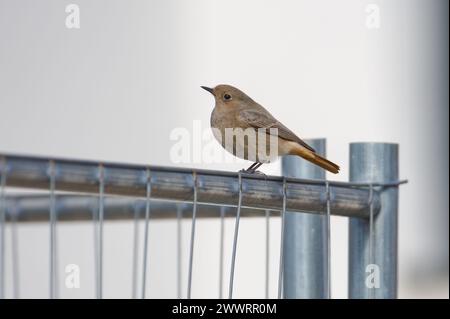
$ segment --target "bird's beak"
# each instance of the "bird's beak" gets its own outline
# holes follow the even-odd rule
[[[213,95],[214,95],[214,90],[211,88],[205,86],[201,86],[201,88],[203,88],[205,90],[209,92]]]

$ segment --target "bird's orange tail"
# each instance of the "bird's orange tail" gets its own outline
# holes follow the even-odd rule
[[[301,157],[309,161],[314,164],[319,166],[326,170],[330,171],[332,173],[336,174],[339,172],[340,168],[339,166],[323,157],[314,152],[302,147],[295,147],[292,151],[292,155],[296,155]]]

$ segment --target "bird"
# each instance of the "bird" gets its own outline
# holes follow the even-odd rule
[[[211,114],[210,123],[215,138],[227,151],[240,158],[255,162],[242,172],[253,174],[264,163],[270,163],[276,160],[279,156],[296,155],[336,175],[340,169],[338,165],[321,156],[310,146],[274,117],[263,107],[238,88],[223,83],[214,87],[200,86],[205,90],[212,94],[215,100],[215,106]],[[232,131],[235,136],[227,140],[227,135]],[[253,139],[249,138],[253,134],[259,138]],[[264,134],[256,135],[262,130]]]

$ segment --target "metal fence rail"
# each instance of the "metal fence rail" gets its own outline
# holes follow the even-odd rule
[[[5,217],[7,221],[15,220],[21,222],[49,222],[49,208],[51,204],[49,196],[45,195],[16,195],[6,195],[5,202],[7,207]],[[54,204],[57,208],[57,222],[86,221],[92,221],[93,213],[98,210],[98,200],[97,196],[84,195],[56,194]],[[145,219],[146,201],[142,199],[115,197],[106,197],[104,200],[104,220],[120,220],[141,219]],[[183,214],[183,218],[192,218],[192,203],[176,202],[169,202],[155,199],[151,201],[151,215],[152,219],[176,219],[180,209]],[[197,210],[197,218],[216,218],[223,213],[225,217],[236,217],[236,208],[232,207],[213,205],[199,204]],[[241,213],[241,217],[261,217],[263,213],[260,209],[242,208]],[[279,216],[279,210],[268,210],[271,216]]]
[[[104,194],[146,198],[146,189],[147,169],[150,173],[151,198],[185,202],[193,202],[194,190],[197,189],[198,202],[213,205],[237,206],[239,194],[238,173],[232,173],[220,171],[195,170],[147,166],[137,166],[81,161],[75,161],[6,155],[0,155],[3,159],[7,186],[48,190],[50,186],[50,177],[49,172],[50,166],[54,164],[54,178],[55,190],[82,193],[99,194],[100,174],[101,167],[103,172]],[[280,210],[282,206],[283,196],[283,178],[274,176],[244,175],[242,179],[243,202],[241,207]],[[304,180],[292,178],[287,178],[287,209],[295,211],[303,211],[321,214],[326,203],[325,192],[325,182],[318,180]],[[329,182],[333,188],[331,192],[331,208],[333,214],[350,217],[368,217],[368,210],[369,190],[356,188],[368,184],[362,183]],[[377,213],[380,207],[379,197],[377,193],[373,199],[374,208]],[[197,187],[194,187],[194,172],[197,177]]]
[[[6,222],[50,222],[50,298],[58,296],[56,270],[57,265],[55,228],[58,221],[95,220],[96,274],[96,295],[100,299],[103,295],[103,221],[111,219],[145,219],[145,224],[142,286],[138,287],[137,278],[133,273],[133,296],[145,298],[147,261],[148,223],[150,218],[192,219],[186,297],[191,297],[196,218],[236,218],[235,225],[228,296],[232,298],[234,272],[240,217],[265,216],[268,225],[270,216],[282,216],[282,223],[278,290],[279,297],[294,298],[331,298],[330,259],[330,215],[350,217],[350,298],[392,298],[396,296],[396,228],[398,188],[398,170],[397,145],[377,143],[358,143],[351,146],[351,182],[326,181],[322,172],[297,159],[287,158],[283,160],[284,177],[253,175],[215,171],[110,163],[0,154],[0,297],[4,297],[4,230]],[[378,265],[382,271],[382,288],[368,289],[366,282],[366,267],[371,264]],[[34,194],[20,195],[5,194],[5,187],[14,187],[48,191],[49,195]],[[325,140],[310,140],[320,152],[325,153]],[[268,294],[268,248],[266,248],[266,297]],[[223,270],[221,265],[219,296],[222,296]],[[223,227],[221,227],[221,259],[223,263]],[[178,265],[178,281],[181,280],[181,265]],[[178,282],[178,297],[181,297],[181,286]]]

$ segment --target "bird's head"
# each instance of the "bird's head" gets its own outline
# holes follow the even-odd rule
[[[216,106],[236,107],[236,106],[253,102],[253,100],[242,91],[230,85],[221,84],[211,88],[203,86],[200,87],[204,89],[212,94],[215,98]]]

